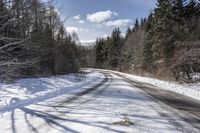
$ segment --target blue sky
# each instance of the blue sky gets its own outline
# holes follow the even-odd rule
[[[111,34],[113,28],[118,27],[120,28],[123,33],[125,33],[127,28],[130,26],[132,26],[136,18],[139,18],[146,17],[155,6],[156,0],[55,0],[54,5],[55,3],[56,7],[60,9],[59,12],[63,20],[66,16],[67,17],[67,21],[65,22],[65,26],[68,32],[72,32],[73,31],[77,32],[79,39],[83,42],[89,42],[94,40],[98,37],[104,37]]]

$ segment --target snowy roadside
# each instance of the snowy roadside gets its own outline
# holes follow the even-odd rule
[[[123,73],[115,71],[110,70],[106,70],[108,71],[121,74],[124,76],[125,76],[130,79],[136,81],[153,85],[159,87],[160,89],[167,90],[183,95],[191,98],[196,100],[200,100],[200,83],[190,84],[181,84],[174,82],[160,80],[153,78],[139,76],[128,74]]]
[[[3,112],[11,109],[16,107],[23,106],[36,103],[40,101],[46,100],[60,95],[68,93],[69,94],[75,93],[79,90],[83,88],[84,86],[93,85],[98,83],[102,81],[104,78],[103,74],[101,74],[97,72],[93,72],[88,70],[88,74],[86,76],[85,80],[81,81],[78,81],[76,76],[74,75],[65,75],[56,77],[40,78],[30,78],[18,80],[16,83],[12,84],[8,84],[0,83],[0,112]]]
[[[16,133],[20,132],[25,133],[33,132],[50,133],[141,133],[183,133],[187,132],[198,133],[198,129],[196,129],[186,122],[181,119],[177,116],[176,112],[172,111],[173,109],[167,106],[163,109],[159,104],[152,99],[146,96],[136,87],[132,86],[120,77],[114,74],[111,74],[112,80],[91,93],[86,94],[82,96],[78,99],[72,102],[65,102],[69,97],[69,93],[43,101],[42,101],[37,104],[33,104],[2,113],[0,116],[0,125],[4,125],[0,127],[0,132],[5,133],[15,132]],[[80,89],[76,90],[80,92]]]

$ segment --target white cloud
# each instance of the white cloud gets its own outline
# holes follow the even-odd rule
[[[121,34],[124,38],[126,35],[126,33],[122,32]]]
[[[109,10],[105,11],[101,11],[91,14],[87,14],[87,20],[91,22],[98,22],[96,23],[101,22],[102,22],[106,20],[107,20],[113,16],[119,15],[115,12],[113,12]]]
[[[81,20],[81,16],[79,15],[77,15],[72,18],[79,21],[78,22],[82,24],[85,23],[85,20]]]
[[[70,33],[77,32],[75,33],[80,32],[89,32],[91,30],[89,29],[76,27],[66,27],[66,31]]]
[[[129,28],[133,29],[134,27],[133,23],[130,27],[129,25]]]
[[[56,8],[55,9],[55,13],[56,11],[59,15],[60,13],[60,11]]]
[[[96,40],[81,40],[81,43],[92,43],[96,42]]]
[[[66,27],[67,32],[71,33],[76,32],[80,31],[79,30],[79,28],[77,27]]]
[[[126,26],[132,21],[129,19],[119,19],[117,20],[111,20],[113,21],[104,22],[104,25],[109,26],[114,26],[119,27]]]
[[[80,15],[77,15],[73,17],[74,19],[79,20],[80,20],[81,15],[80,17]]]
[[[106,38],[110,35],[107,34],[102,35],[103,38]]]
[[[86,21],[82,20],[77,21],[82,24],[85,23],[85,22]]]

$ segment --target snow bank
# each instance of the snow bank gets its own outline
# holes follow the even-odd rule
[[[184,95],[193,99],[200,100],[200,83],[192,84],[181,84],[174,82],[160,80],[152,78],[147,77],[143,77],[134,75],[127,74],[113,71],[113,72],[121,74],[132,80],[133,80],[149,84],[156,86],[164,90],[168,90],[176,93]]]
[[[90,85],[88,84],[92,85],[102,81],[104,77],[103,74],[101,74],[97,72],[92,72],[94,73],[88,73],[86,76],[85,80],[81,81],[78,81],[75,75],[67,75],[55,77],[43,78],[32,78],[22,79],[18,81],[14,84],[6,84],[0,83],[0,111],[3,112],[16,107],[23,106],[36,103],[40,101],[46,100],[63,94],[77,92],[75,91],[79,90],[85,86]],[[15,100],[14,103],[12,103],[12,100]]]

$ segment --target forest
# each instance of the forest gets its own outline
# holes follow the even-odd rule
[[[124,72],[130,72],[135,74],[154,77],[167,80],[172,80],[182,82],[196,82],[195,75],[200,73],[200,1],[192,0],[158,0],[156,6],[147,17],[140,20],[136,19],[134,26],[127,29],[126,37],[123,37],[119,28],[114,29],[111,36],[104,38],[98,38],[96,41],[95,51],[96,57],[94,66],[97,67],[116,70]]]
[[[65,29],[64,25],[64,21],[61,20],[57,10],[55,8],[52,3],[52,1],[46,2],[39,0],[0,0],[0,79],[8,81],[14,79],[22,77],[43,76],[72,73],[78,71],[80,66],[79,61],[79,57],[77,45],[79,42],[78,37],[76,33],[68,34]]]
[[[158,0],[156,6],[147,17],[136,20],[133,26],[128,28],[125,36],[122,36],[120,29],[116,27],[108,38],[97,38],[96,42],[94,46],[86,47],[81,46],[78,36],[75,32],[70,34],[66,31],[64,23],[68,20],[61,20],[58,11],[54,6],[51,1],[47,2],[39,0],[0,0],[0,80],[9,80],[23,77],[44,76],[74,73],[78,72],[81,67],[92,67],[117,70],[124,72],[129,72],[134,74],[154,77],[162,79],[184,82],[196,82],[195,75],[200,73],[200,1],[194,0]]]

